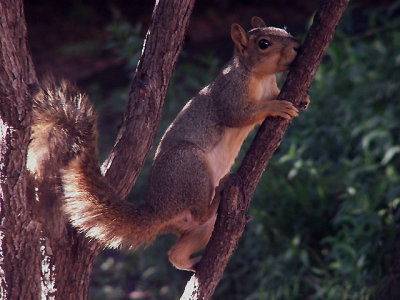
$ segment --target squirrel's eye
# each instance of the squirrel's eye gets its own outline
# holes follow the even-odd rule
[[[269,41],[265,39],[261,39],[258,43],[260,49],[264,50],[270,46],[271,45]]]

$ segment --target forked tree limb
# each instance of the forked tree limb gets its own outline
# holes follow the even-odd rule
[[[237,173],[230,175],[220,192],[221,200],[214,232],[196,272],[189,281],[181,299],[210,299],[221,278],[230,257],[237,246],[239,240],[243,233],[247,220],[246,215],[250,201],[256,189],[258,183],[271,157],[281,142],[284,135],[291,122],[280,118],[268,118],[261,126]],[[333,38],[335,30],[350,0],[323,0],[314,18],[313,23],[308,33],[304,43],[294,63],[278,98],[291,101],[298,107],[305,98],[317,69],[328,46]]]
[[[148,31],[140,60],[131,85],[128,102],[122,125],[113,148],[102,167],[103,172],[113,186],[116,192],[123,198],[127,196],[133,187],[154,142],[155,136],[160,122],[162,110],[168,86],[180,52],[193,8],[195,0],[158,0],[154,7],[151,24]]]

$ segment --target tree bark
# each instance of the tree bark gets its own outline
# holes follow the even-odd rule
[[[25,188],[26,187],[25,174],[26,157],[30,134],[31,104],[31,98],[28,85],[36,81],[35,72],[26,45],[26,27],[23,17],[23,6],[21,0],[1,0],[0,5],[0,108],[0,213],[1,222],[0,237],[1,246],[0,253],[0,272],[1,276],[0,289],[0,299],[39,299],[40,283],[40,260],[38,255],[40,246],[39,241],[40,234],[39,225],[32,217],[27,207]]]
[[[37,80],[31,58],[26,45],[26,26],[22,0],[1,0],[0,5],[0,61],[0,168],[1,176],[0,187],[1,247],[0,251],[1,299],[54,299],[87,299],[91,269],[99,248],[97,244],[89,241],[70,226],[63,216],[61,206],[58,175],[54,174],[34,188],[30,178],[25,175],[27,149],[30,133],[31,94],[28,85],[37,86]],[[169,81],[183,43],[185,33],[195,0],[178,1],[161,0],[156,2],[151,25],[147,35],[143,53],[132,84],[127,111],[114,148],[104,166],[108,178],[121,197],[125,197],[131,190],[152,144],[157,130]]]
[[[188,283],[181,299],[210,299],[221,277],[230,257],[237,246],[239,240],[243,233],[247,220],[246,212],[257,185],[270,159],[282,140],[283,136],[291,122],[280,118],[269,118],[264,121],[258,132],[237,173],[230,175],[220,194],[221,202],[213,234],[197,270]],[[292,101],[297,108],[305,98],[317,69],[328,46],[332,40],[336,28],[350,0],[324,0],[314,18],[313,23],[308,33],[305,41],[294,63],[278,98]]]

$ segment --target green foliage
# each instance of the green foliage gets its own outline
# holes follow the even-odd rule
[[[139,23],[133,26],[127,21],[123,18],[120,12],[116,7],[112,7],[113,22],[108,26],[108,38],[106,48],[114,50],[117,57],[126,61],[126,66],[128,70],[134,70],[140,57],[143,42],[143,38],[141,35],[142,25]]]
[[[291,126],[280,148],[271,161],[255,195],[250,213],[254,218],[231,261],[213,299],[295,299],[400,299],[398,288],[400,272],[399,243],[395,238],[400,235],[400,130],[400,105],[398,99],[400,92],[400,19],[397,15],[400,4],[397,0],[390,8],[366,12],[353,19],[350,11],[341,23],[334,41],[329,48],[327,56],[317,73],[310,93],[311,105]],[[174,270],[168,263],[166,253],[174,238],[163,237],[143,253],[122,255],[115,252],[98,258],[91,295],[92,299],[126,299],[131,291],[151,291],[147,299],[178,299],[190,274]],[[213,56],[191,59],[183,54],[171,82],[165,107],[165,117],[160,129],[161,133],[186,101],[204,85],[212,80],[220,66]],[[134,66],[140,50],[142,39],[137,36],[139,31],[124,23],[110,25],[111,37],[108,47],[116,47],[118,56],[129,60],[129,65]],[[138,188],[144,187],[147,179],[142,177],[133,191],[139,194]],[[127,99],[127,89],[116,93],[115,99]]]

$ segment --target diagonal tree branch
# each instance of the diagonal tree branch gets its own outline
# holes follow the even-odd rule
[[[186,31],[193,8],[195,0],[158,0],[155,5],[153,12],[151,25],[147,33],[142,53],[130,90],[128,104],[122,125],[113,148],[102,167],[103,172],[119,195],[124,198],[132,189],[154,141],[161,117],[162,109],[170,79],[182,47]]]
[[[237,173],[230,175],[220,194],[221,202],[213,235],[197,270],[188,283],[181,299],[210,299],[221,277],[231,255],[236,248],[239,240],[243,233],[247,220],[246,212],[257,185],[271,157],[281,142],[284,135],[291,122],[280,118],[268,118],[262,125],[259,130]],[[286,81],[278,98],[292,101],[298,108],[305,97],[324,54],[333,37],[335,30],[350,0],[324,0],[314,18],[313,23],[307,35],[305,42],[292,66]]]

